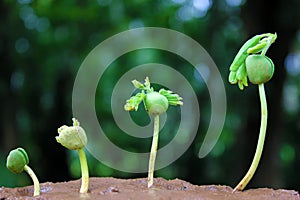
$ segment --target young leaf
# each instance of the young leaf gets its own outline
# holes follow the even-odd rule
[[[145,99],[145,94],[143,89],[141,93],[137,93],[136,95],[131,97],[131,98],[127,100],[125,106],[124,104],[124,109],[127,111],[133,111],[133,110],[137,111],[138,109],[139,104]]]
[[[169,90],[161,89],[160,88],[159,93],[164,96],[168,99],[168,101],[169,105],[173,105],[175,106],[179,105],[183,105],[183,102],[180,100],[182,100],[182,96],[181,98],[178,94],[176,94]]]
[[[143,84],[136,80],[133,80],[132,82],[134,86],[138,89],[144,90],[145,88],[145,86]]]

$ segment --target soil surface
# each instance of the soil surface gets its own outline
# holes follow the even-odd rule
[[[286,190],[282,189],[276,190],[267,188],[249,189],[242,192],[238,192],[232,193],[233,189],[229,186],[213,185],[207,185],[201,186],[193,185],[185,181],[177,179],[173,180],[166,180],[162,178],[155,178],[154,181],[153,187],[149,189],[147,187],[147,178],[132,179],[100,178],[90,178],[89,192],[86,194],[80,194],[79,189],[81,184],[81,180],[78,180],[66,182],[52,183],[48,182],[40,184],[41,191],[41,195],[32,198],[33,192],[33,186],[28,186],[20,188],[0,188],[0,200],[28,200],[32,199],[39,200],[77,200],[96,199],[129,200],[178,200],[249,200],[300,200],[298,192],[291,190]]]

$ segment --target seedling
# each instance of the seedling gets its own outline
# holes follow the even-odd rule
[[[13,150],[8,154],[7,161],[6,165],[8,169],[14,173],[18,174],[22,172],[23,172],[23,170],[27,172],[33,181],[34,185],[34,196],[36,196],[40,195],[40,187],[39,182],[37,177],[31,168],[28,166],[29,160],[28,156],[26,152],[23,148],[18,148]]]
[[[55,137],[58,143],[71,150],[77,150],[78,152],[81,166],[82,176],[82,182],[80,190],[80,193],[87,193],[89,185],[89,175],[87,162],[86,157],[84,150],[84,147],[87,143],[87,138],[86,134],[84,130],[80,125],[79,121],[77,119],[73,118],[72,117],[73,122],[73,126],[68,126],[64,125],[59,128],[58,129],[59,136]]]
[[[150,86],[150,82],[148,77],[146,77],[144,85],[136,80],[131,81],[136,88],[141,90],[141,92],[132,97],[126,101],[124,108],[127,111],[133,111],[133,110],[137,111],[140,103],[143,102],[146,110],[148,114],[154,118],[154,129],[151,149],[149,161],[148,176],[148,189],[153,185],[153,177],[155,162],[157,151],[158,144],[159,126],[159,116],[167,111],[169,105],[177,106],[178,105],[183,105],[182,98],[178,95],[169,90],[161,89],[157,92]]]
[[[267,104],[266,100],[264,87],[264,83],[268,82],[272,78],[274,71],[274,65],[271,59],[266,56],[265,55],[267,51],[271,44],[275,41],[277,37],[276,33],[274,34],[268,33],[255,36],[247,41],[241,48],[239,51],[230,67],[229,82],[232,84],[238,83],[239,88],[243,91],[244,86],[248,86],[247,77],[251,83],[259,85],[258,86],[261,105],[261,121],[259,137],[257,146],[255,154],[251,165],[248,171],[244,177],[240,182],[232,191],[243,190],[249,182],[253,176],[256,170],[260,160],[262,154],[265,137],[266,133],[267,121]]]

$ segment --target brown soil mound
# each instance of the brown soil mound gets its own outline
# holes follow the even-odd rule
[[[80,180],[66,182],[54,183],[47,182],[40,185],[41,189],[41,195],[33,198],[33,186],[29,186],[20,188],[0,188],[0,200],[28,200],[32,199],[41,200],[75,200],[79,199],[83,200],[88,199],[104,199],[123,200],[127,199],[138,200],[151,200],[155,199],[164,200],[195,200],[193,199],[202,200],[276,200],[300,200],[298,192],[291,190],[285,190],[281,189],[277,190],[265,188],[251,189],[240,192],[232,193],[232,188],[228,186],[214,185],[196,186],[182,180],[177,179],[173,180],[166,180],[162,178],[155,178],[153,187],[149,189],[147,187],[147,182],[146,178],[136,179],[97,178],[90,178],[90,183],[89,192],[86,194],[79,194],[79,189],[81,184]]]

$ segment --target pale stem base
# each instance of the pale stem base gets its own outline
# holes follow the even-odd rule
[[[80,190],[80,193],[87,193],[89,185],[89,174],[87,162],[86,156],[84,150],[84,148],[80,148],[82,149],[78,149],[78,152],[80,161],[82,176],[82,182]]]
[[[29,175],[33,181],[34,185],[34,196],[36,196],[40,195],[40,185],[37,177],[31,168],[27,165],[24,166],[24,171],[26,171]]]
[[[259,86],[258,84],[259,89],[259,93],[261,105],[261,121],[259,137],[257,146],[253,161],[247,173],[237,186],[234,188],[233,192],[243,190],[249,182],[253,176],[256,170],[260,160],[262,153],[265,139],[267,124],[267,104],[265,95],[264,84],[260,84]]]
[[[149,161],[148,176],[148,188],[150,188],[153,184],[153,176],[154,172],[155,164],[156,157],[158,144],[159,126],[159,115],[155,115],[154,118],[154,131],[153,136],[151,149]]]

